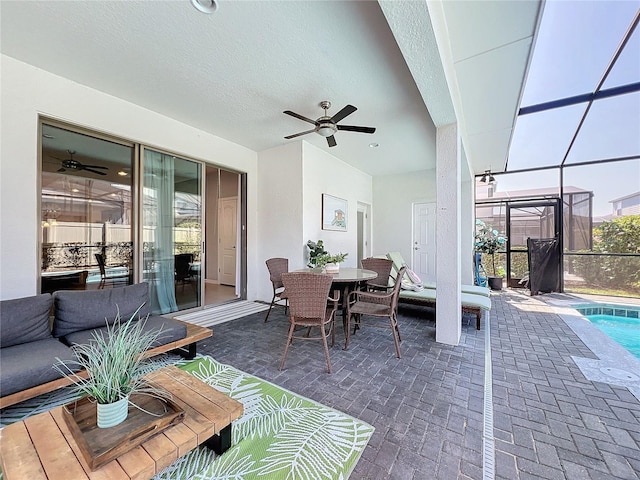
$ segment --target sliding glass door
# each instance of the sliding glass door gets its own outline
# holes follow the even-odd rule
[[[134,207],[131,194],[134,178],[135,147],[132,143],[70,128],[48,120],[41,124],[41,236],[40,240],[41,252],[40,293],[50,293],[60,290],[86,290],[110,288],[134,283],[134,256],[133,233]]]
[[[152,309],[154,313],[163,314],[201,306],[202,277],[200,268],[202,259],[202,164],[146,148],[143,151],[142,227],[143,257],[143,280],[149,282],[151,295]]]

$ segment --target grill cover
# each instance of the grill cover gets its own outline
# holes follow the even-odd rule
[[[527,238],[529,269],[529,287],[532,296],[544,292],[560,292],[560,246],[558,238],[538,239]]]

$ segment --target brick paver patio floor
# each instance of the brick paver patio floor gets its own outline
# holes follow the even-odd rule
[[[274,309],[266,325],[263,312],[213,327],[214,336],[198,344],[200,352],[373,424],[376,431],[350,479],[481,479],[489,470],[483,470],[484,383],[486,316],[481,331],[476,331],[473,317],[463,319],[461,344],[455,347],[436,343],[433,309],[402,306],[399,311],[402,359],[396,359],[390,330],[364,326],[352,338],[349,351],[343,351],[344,335],[339,321],[336,346],[330,349],[334,373],[328,375],[320,342],[294,342],[282,372],[277,369],[284,349],[288,324],[282,308]],[[495,479],[640,479],[640,402],[625,388],[587,380],[570,357],[596,358],[593,354],[543,299],[506,291],[493,296],[490,324],[493,385],[493,434],[495,449]]]

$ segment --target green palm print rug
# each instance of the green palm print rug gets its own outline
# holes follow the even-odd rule
[[[232,447],[220,457],[207,447],[198,447],[158,474],[153,480],[248,480],[252,479],[273,480],[285,479],[292,480],[343,480],[349,477],[374,431],[372,426],[360,420],[284,389],[276,385],[219,362],[208,356],[198,356],[194,361],[172,359],[157,361],[149,368],[154,369],[172,363],[233,398],[244,404],[244,414],[232,424]],[[2,412],[1,424],[8,424],[72,400],[71,396],[63,390],[50,397],[38,397],[38,402],[10,407]]]

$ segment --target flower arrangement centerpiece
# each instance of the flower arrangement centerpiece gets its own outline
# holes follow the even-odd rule
[[[151,348],[161,332],[160,330],[144,331],[146,319],[135,320],[140,308],[125,322],[121,322],[119,310],[113,323],[107,322],[106,331],[97,330],[92,333],[92,339],[86,344],[75,344],[71,347],[77,359],[72,362],[64,362],[58,359],[55,368],[66,377],[74,381],[77,392],[88,397],[97,404],[97,424],[100,429],[117,425],[125,420],[128,412],[129,396],[134,393],[147,394],[166,398],[168,394],[155,388],[148,386],[143,379],[146,369],[144,363],[144,352]],[[82,379],[70,366],[76,366],[80,370],[86,370],[88,377]]]
[[[319,240],[316,242],[309,240],[306,245],[309,249],[309,260],[307,264],[308,268],[314,268],[319,266],[318,261],[320,257],[328,253],[324,248],[323,240]]]
[[[331,254],[324,249],[323,241],[319,239],[317,243],[310,240],[306,243],[310,250],[308,266],[312,268],[321,268],[328,273],[337,273],[339,270],[339,264],[343,262],[348,255],[348,253]]]

